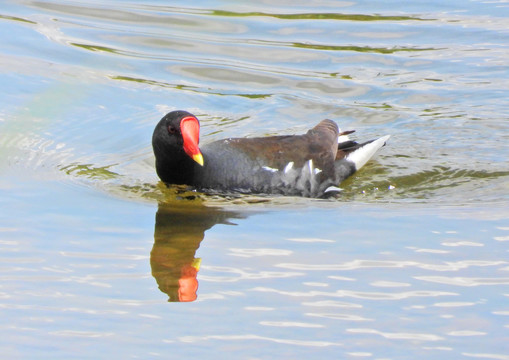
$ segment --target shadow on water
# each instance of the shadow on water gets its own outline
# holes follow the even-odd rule
[[[224,210],[219,207],[213,207],[205,206],[202,201],[191,193],[179,197],[160,201],[155,219],[154,242],[150,257],[152,274],[156,281],[160,290],[168,295],[170,302],[187,302],[196,300],[198,287],[197,275],[200,267],[201,259],[196,257],[196,252],[204,239],[205,231],[217,224],[236,225],[229,220],[244,218],[240,213]]]

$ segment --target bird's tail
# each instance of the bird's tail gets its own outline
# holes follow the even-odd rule
[[[387,141],[390,137],[390,135],[386,135],[377,139],[369,141],[365,143],[358,145],[354,150],[350,152],[346,155],[345,160],[349,161],[355,165],[355,170],[358,170],[363,167],[376,152],[385,145]]]

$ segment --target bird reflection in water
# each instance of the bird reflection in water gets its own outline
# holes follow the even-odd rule
[[[170,302],[189,302],[197,299],[198,282],[197,275],[200,268],[201,259],[195,257],[196,252],[204,238],[205,231],[217,224],[232,224],[227,219],[242,218],[240,214],[224,210],[219,207],[208,207],[193,193],[174,196],[159,203],[155,221],[154,243],[151,253],[150,260],[152,272],[160,290],[168,295]]]

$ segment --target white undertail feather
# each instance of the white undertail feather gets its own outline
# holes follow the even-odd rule
[[[384,146],[386,142],[390,137],[390,135],[386,135],[363,146],[349,154],[346,159],[354,163],[357,171],[358,170],[367,163],[372,156],[382,147]]]

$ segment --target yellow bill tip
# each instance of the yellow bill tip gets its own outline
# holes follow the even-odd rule
[[[201,258],[197,258],[193,259],[193,260],[191,264],[192,267],[196,269],[196,271],[199,271],[201,263]]]
[[[204,165],[204,161],[203,157],[201,153],[197,153],[199,154],[194,154],[192,157],[193,160],[202,166]]]

